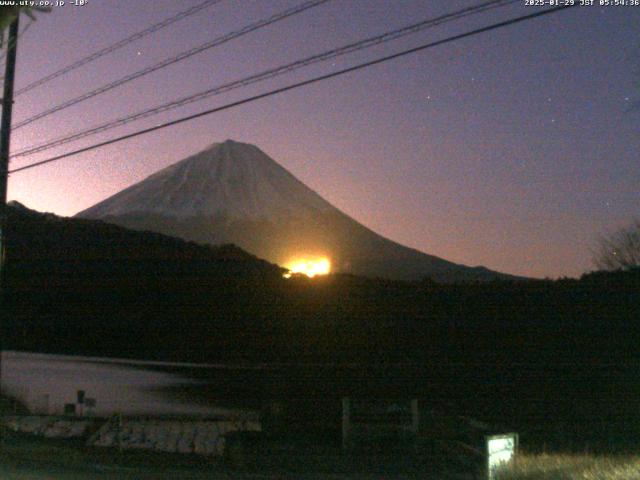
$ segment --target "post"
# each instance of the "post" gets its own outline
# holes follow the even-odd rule
[[[413,433],[417,436],[419,432],[419,423],[420,419],[419,416],[418,399],[412,399],[411,402],[412,424],[411,429]]]
[[[346,397],[342,399],[342,446],[343,450],[347,450],[349,448],[350,444],[349,438],[351,429],[350,424],[350,399]]]
[[[0,289],[4,290],[2,281],[4,273],[5,250],[6,208],[10,143],[14,86],[19,22],[19,15],[10,26],[9,38],[7,44],[7,56],[5,74],[3,99],[2,100],[2,117],[0,127]]]
[[[5,235],[7,219],[6,207],[11,128],[15,71],[19,25],[19,13],[10,27],[7,49],[6,64],[2,105],[2,117],[0,127],[0,305],[4,308],[4,294],[5,254],[6,250],[5,241]],[[0,353],[4,348],[4,337],[3,326],[0,322]],[[1,372],[0,366],[0,394],[2,393]]]
[[[411,399],[411,422],[412,442],[413,448],[416,452],[418,449],[418,444],[420,420],[418,399]]]
[[[85,391],[83,390],[78,390],[77,393],[77,402],[79,409],[79,416],[83,417],[84,415],[84,411]]]
[[[123,444],[122,435],[123,425],[122,414],[117,412],[116,416],[117,428],[117,437],[118,449],[119,453],[122,453],[123,449]]]

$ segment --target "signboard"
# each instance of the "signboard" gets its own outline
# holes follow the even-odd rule
[[[517,433],[510,433],[506,434],[487,436],[486,441],[487,475],[487,480],[493,480],[497,478],[497,471],[501,468],[510,463],[515,455],[518,443],[518,437]]]
[[[367,425],[385,425],[405,426],[410,427],[412,424],[412,408],[410,400],[359,400],[354,399],[351,403],[351,421],[352,425],[358,425],[362,424]]]
[[[354,399],[344,398],[342,402],[343,408],[343,420],[342,424],[343,440],[343,448],[348,448],[353,445],[353,440],[366,444],[367,440],[383,437],[415,438],[418,432],[419,420],[418,404],[417,399],[398,400],[382,399]]]

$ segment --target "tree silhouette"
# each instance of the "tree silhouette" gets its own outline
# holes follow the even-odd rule
[[[640,220],[636,220],[628,227],[622,228],[611,234],[601,237],[594,255],[594,262],[599,269],[609,270],[628,269],[640,267]]]

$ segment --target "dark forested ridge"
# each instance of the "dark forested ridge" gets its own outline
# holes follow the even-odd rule
[[[190,351],[189,342],[179,338],[181,334],[189,335],[189,323],[202,324],[206,319],[193,313],[200,297],[221,305],[245,284],[259,285],[281,280],[283,270],[277,266],[261,260],[232,245],[216,247],[204,246],[149,232],[135,232],[98,221],[68,219],[12,207],[9,214],[5,300],[8,317],[5,321],[6,348],[135,357],[179,357],[183,354],[173,348],[176,341],[185,344],[185,351]],[[224,313],[218,307],[209,317]],[[172,342],[165,347],[165,340]]]
[[[519,419],[537,425],[554,415],[575,426],[585,425],[585,418],[599,418],[599,425],[621,425],[640,410],[640,271],[591,273],[579,279],[442,285],[429,281],[411,283],[342,275],[284,279],[281,268],[258,259],[233,246],[207,247],[151,233],[131,231],[97,221],[61,218],[14,208],[9,210],[8,253],[3,329],[4,349],[170,360],[257,363],[279,362],[341,364],[359,364],[376,379],[373,385],[386,395],[407,390],[428,398],[456,402],[487,417]],[[313,378],[298,382],[301,393],[325,395],[321,384]]]

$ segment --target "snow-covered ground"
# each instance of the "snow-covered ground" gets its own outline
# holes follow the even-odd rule
[[[90,438],[88,444],[92,446],[109,447],[116,447],[128,449],[145,449],[168,452],[189,453],[220,456],[224,454],[225,442],[225,434],[237,431],[260,431],[260,423],[255,420],[239,418],[235,420],[221,421],[206,420],[196,421],[148,419],[124,419],[120,421],[114,419],[106,424]]]
[[[4,351],[0,359],[2,393],[19,401],[32,413],[44,415],[66,415],[107,417],[115,414],[157,416],[180,416],[216,418],[234,418],[247,412],[197,402],[189,398],[178,398],[164,393],[170,390],[178,390],[182,387],[198,386],[198,382],[181,373],[190,368],[220,368],[212,365],[198,365],[105,358],[56,355],[22,352]]]
[[[202,420],[130,418],[115,416],[107,419],[41,416],[7,416],[2,419],[2,424],[10,430],[49,438],[86,438],[90,431],[98,429],[87,441],[87,445],[99,447],[115,447],[125,449],[144,449],[168,452],[223,456],[227,433],[239,431],[261,431],[260,422],[252,416],[223,420]]]

